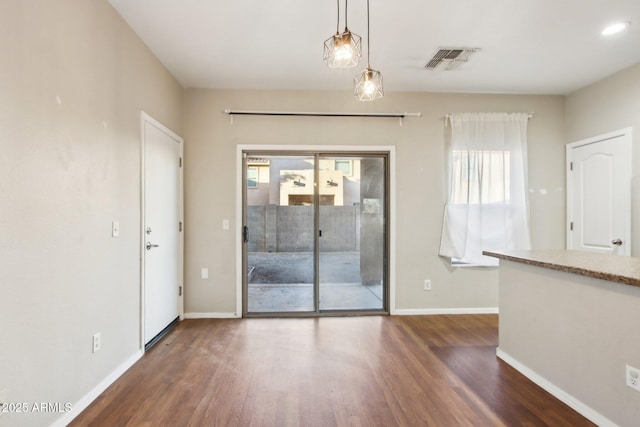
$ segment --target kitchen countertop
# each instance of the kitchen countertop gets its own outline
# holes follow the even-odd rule
[[[640,287],[640,258],[634,257],[568,250],[531,250],[527,251],[484,251],[483,254],[501,259],[585,276],[633,286]]]

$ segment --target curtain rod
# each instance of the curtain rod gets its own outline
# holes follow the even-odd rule
[[[421,113],[411,113],[407,112],[401,113],[357,113],[335,112],[301,112],[279,111],[255,111],[237,110],[225,109],[224,112],[229,115],[252,115],[275,116],[297,116],[320,117],[369,117],[392,118],[421,117]]]
[[[357,113],[335,112],[301,112],[279,111],[257,111],[237,110],[225,109],[224,112],[230,116],[230,123],[233,124],[233,115],[249,115],[272,116],[290,116],[313,117],[357,117],[380,118],[398,118],[400,127],[403,125],[403,119],[406,117],[421,117],[421,113],[411,113],[407,112],[401,113]]]
[[[446,120],[450,119],[452,115],[457,114],[455,113],[450,113],[445,115],[445,120]],[[533,118],[535,113],[534,112],[530,112],[528,115],[529,120],[530,119]]]

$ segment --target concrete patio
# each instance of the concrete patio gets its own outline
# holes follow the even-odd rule
[[[297,312],[314,311],[313,298],[313,273],[313,252],[250,252],[249,260],[248,311],[252,313],[271,312]],[[381,310],[383,306],[383,291],[381,283],[373,285],[363,285],[360,279],[360,252],[326,252],[320,254],[320,310]]]

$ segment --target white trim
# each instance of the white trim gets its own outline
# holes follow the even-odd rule
[[[549,381],[534,371],[518,361],[497,347],[496,352],[497,357],[518,371],[530,380],[579,413],[594,423],[601,427],[617,427],[619,426],[603,415]]]
[[[144,330],[145,326],[144,287],[145,280],[144,261],[146,252],[144,247],[145,237],[144,225],[145,223],[145,173],[146,137],[145,124],[149,123],[160,130],[179,144],[180,157],[182,158],[182,166],[179,170],[179,187],[178,202],[179,204],[178,219],[182,224],[182,232],[179,232],[179,246],[178,275],[181,282],[177,285],[182,287],[182,295],[179,296],[179,316],[180,320],[184,319],[184,295],[185,291],[184,280],[184,236],[185,232],[184,213],[184,140],[179,136],[168,128],[145,112],[141,110],[140,119],[141,132],[140,149],[140,328],[139,333],[140,349],[144,353],[145,344]]]
[[[399,315],[447,315],[470,314],[498,314],[499,310],[498,307],[486,307],[484,308],[436,308],[414,309],[398,309],[392,314]]]
[[[395,304],[396,300],[396,147],[384,145],[363,145],[357,146],[347,145],[256,145],[239,144],[236,148],[236,224],[240,224],[236,231],[236,242],[242,242],[242,191],[243,187],[242,176],[242,151],[269,151],[332,152],[338,153],[343,152],[388,152],[389,166],[389,207],[390,211],[389,232],[389,311],[391,315],[396,314]],[[242,282],[243,278],[242,263],[242,244],[236,244],[236,317],[242,317]]]
[[[237,318],[241,317],[236,313],[230,313],[232,312],[224,313],[217,313],[195,312],[188,312],[184,314],[184,319],[210,319],[217,318],[222,319]]]
[[[235,317],[241,317],[243,312],[242,303],[242,295],[243,291],[242,287],[243,281],[243,234],[242,230],[243,226],[243,194],[244,190],[243,173],[242,169],[244,164],[242,154],[245,146],[238,145],[236,151],[236,219],[235,224],[237,224],[235,241],[236,245],[236,308]]]
[[[65,414],[51,424],[51,427],[62,427],[66,426],[82,412],[99,396],[111,385],[131,367],[143,356],[144,352],[140,350],[137,351],[120,365],[98,384],[78,401],[72,405],[72,411]]]
[[[565,164],[566,173],[566,249],[573,249],[573,242],[570,224],[573,218],[573,208],[572,204],[573,192],[571,174],[571,164],[573,160],[572,150],[579,147],[621,137],[623,142],[628,144],[628,156],[627,154],[628,169],[630,178],[634,176],[634,170],[632,160],[633,146],[632,127],[628,127],[578,141],[566,144],[566,166]],[[625,235],[623,238],[625,242],[625,255],[631,256],[631,178],[628,183],[626,203],[625,209],[628,213],[625,226]]]
[[[396,315],[396,227],[396,155],[395,146],[385,147],[389,154],[389,212],[390,210],[389,232],[389,315]]]

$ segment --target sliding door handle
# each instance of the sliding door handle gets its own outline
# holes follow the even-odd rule
[[[249,227],[245,225],[243,228],[243,241],[244,243],[248,243],[249,232],[248,228]]]

